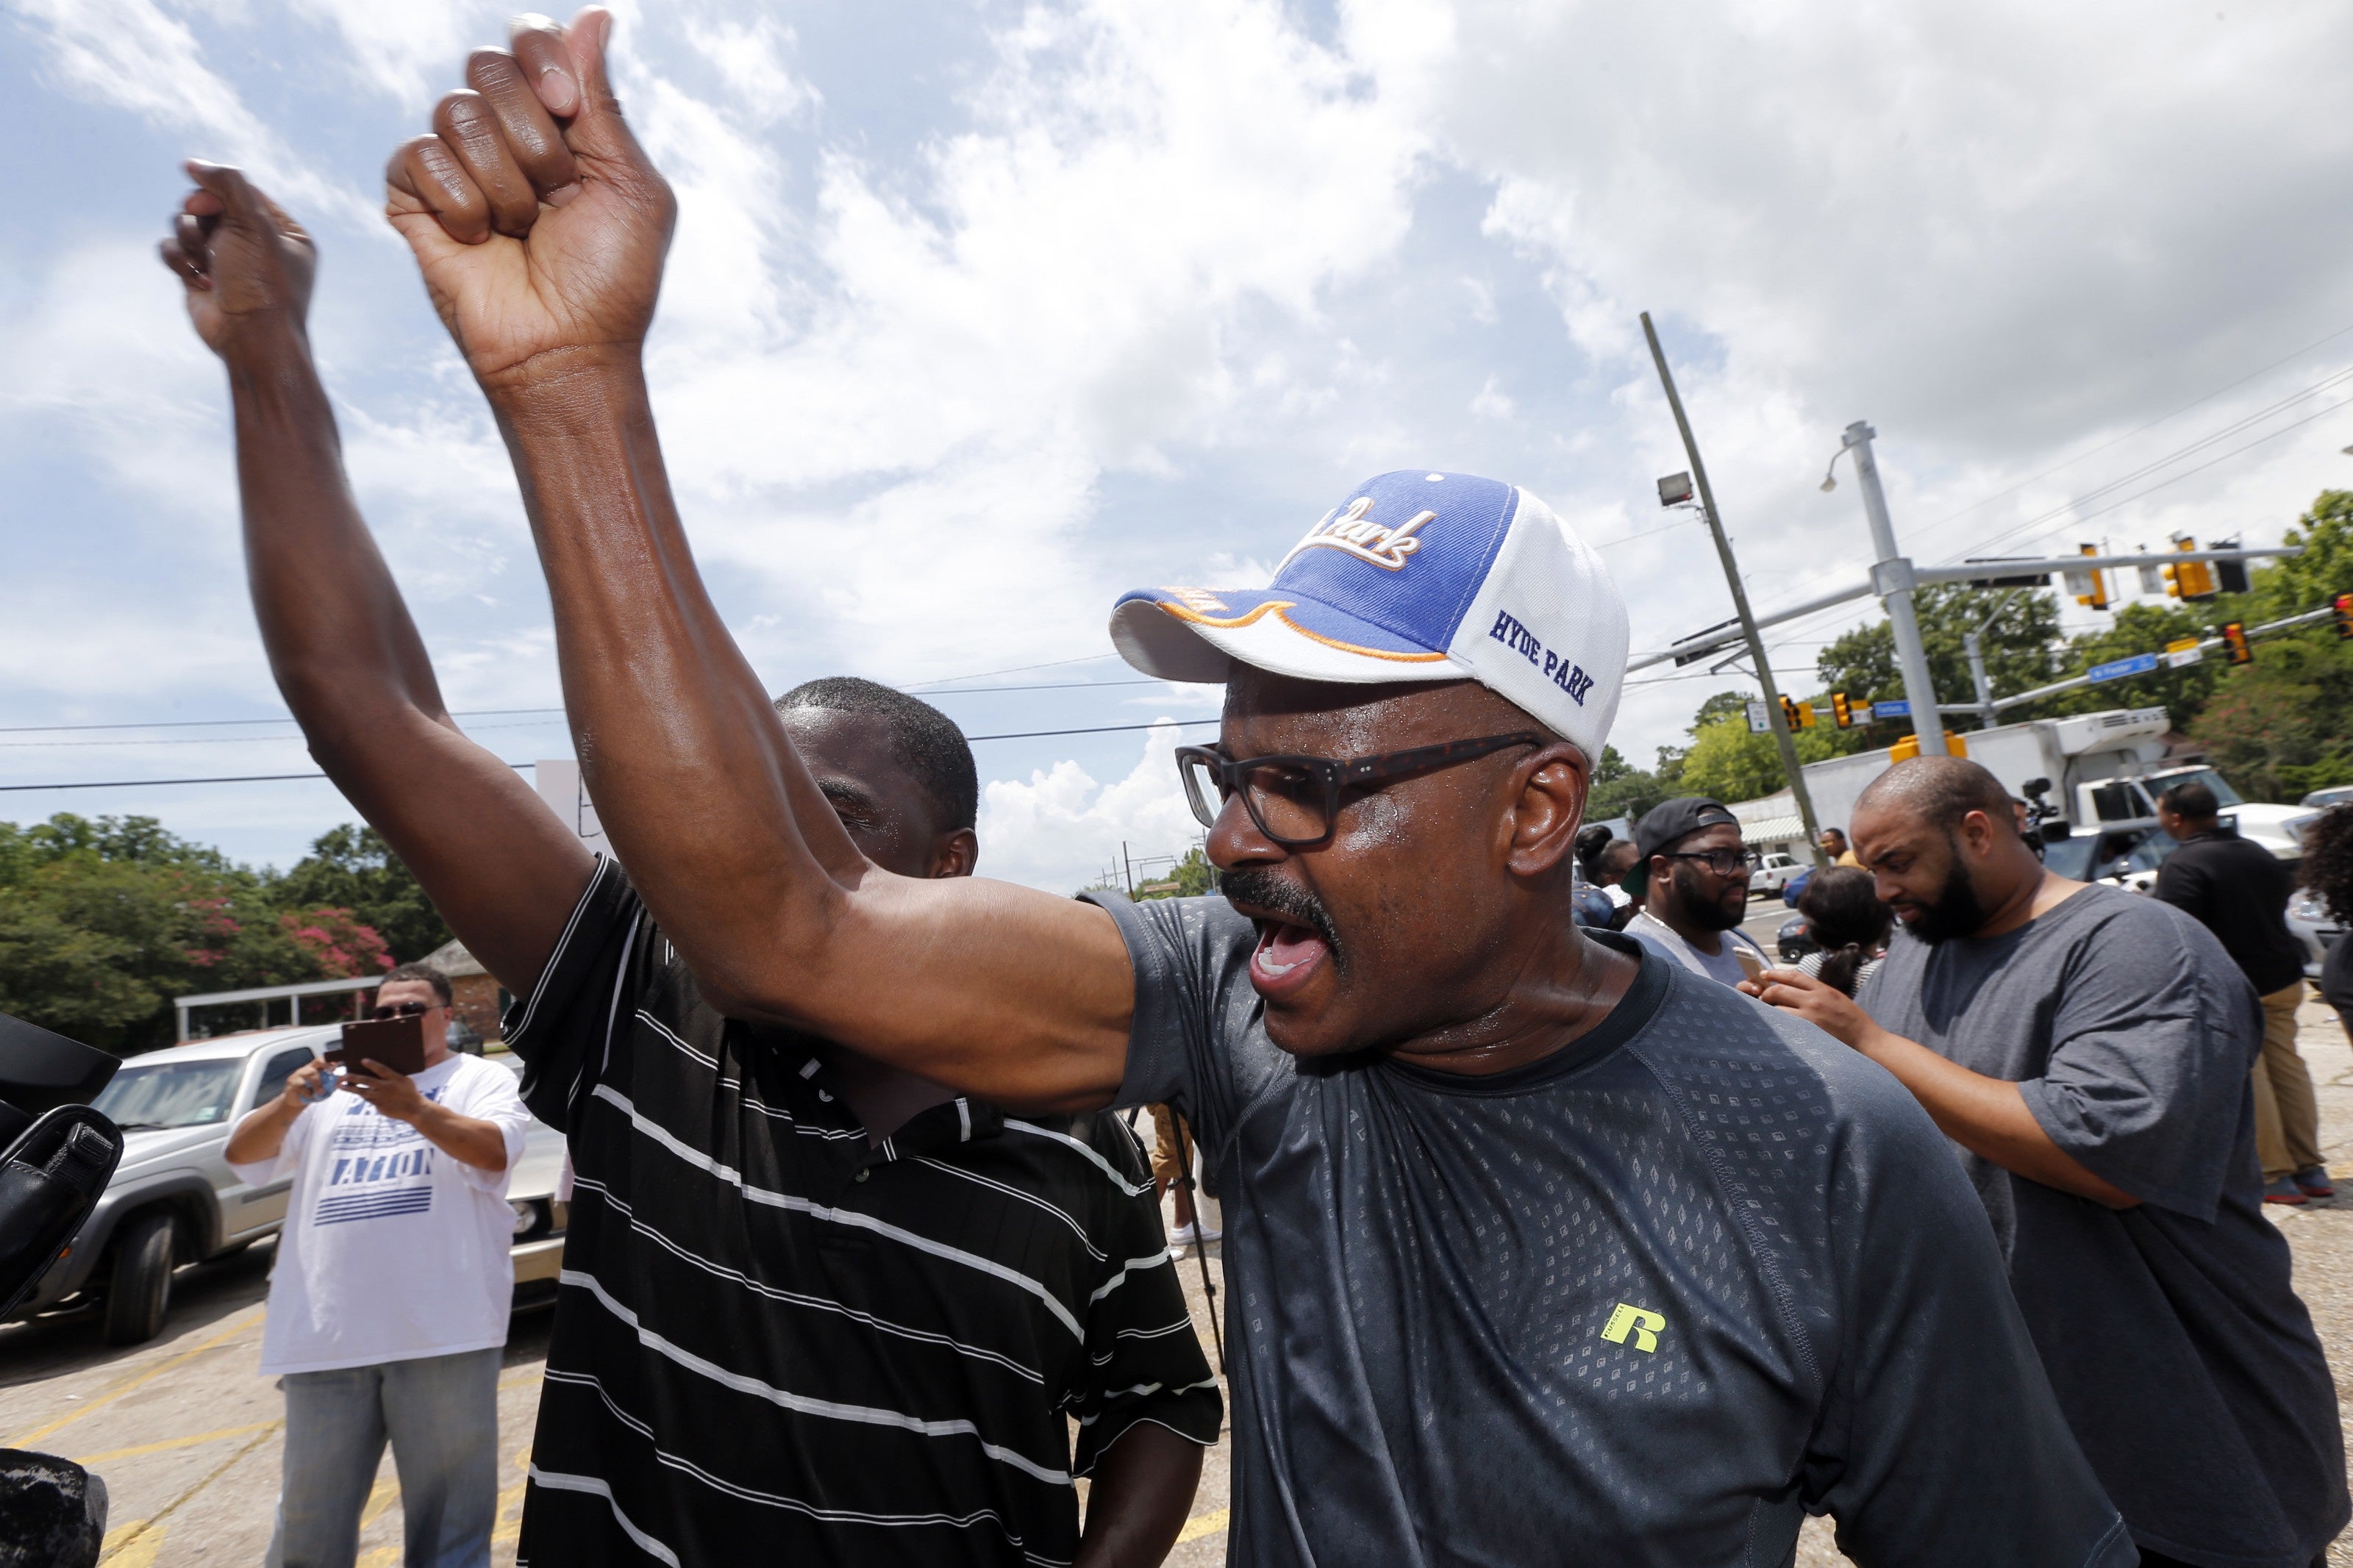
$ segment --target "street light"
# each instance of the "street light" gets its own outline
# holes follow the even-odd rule
[[[1825,478],[1819,489],[1826,494],[1834,491],[1837,487],[1834,472],[1837,458],[1852,449],[1857,443],[1851,428],[1839,450],[1833,456],[1826,468]]]

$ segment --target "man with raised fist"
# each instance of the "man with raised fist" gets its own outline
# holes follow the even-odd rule
[[[2122,1568],[2133,1549],[2062,1419],[2006,1284],[1984,1214],[1928,1118],[1894,1079],[1817,1032],[1570,917],[1573,845],[1625,666],[1627,613],[1597,555],[1533,495],[1493,479],[1409,468],[1366,481],[1306,532],[1265,589],[1133,593],[1113,611],[1113,642],[1148,675],[1228,684],[1219,744],[1179,749],[1180,775],[1222,876],[1222,899],[1076,901],[977,879],[895,875],[839,814],[805,739],[770,704],[702,584],[667,480],[641,370],[674,205],[622,119],[605,68],[609,21],[593,9],[564,31],[531,26],[511,58],[483,56],[391,168],[389,210],[506,435],[551,590],[565,690],[586,779],[628,878],[545,860],[536,897],[575,896],[596,971],[628,977],[600,1010],[582,1005],[564,932],[536,927],[484,961],[523,997],[516,1031],[527,1043],[558,1006],[533,1093],[567,1122],[611,1277],[575,1311],[594,1356],[548,1378],[524,1545],[543,1563],[733,1562],[711,1545],[711,1519],[824,1520],[810,1561],[922,1561],[818,1500],[784,1499],[672,1369],[769,1401],[798,1397],[675,1339],[730,1281],[696,1282],[635,1236],[640,1205],[716,1179],[744,1194],[695,1232],[722,1239],[776,1214],[871,1215],[849,1183],[819,1199],[780,1192],[765,1136],[676,1088],[685,1051],[741,1083],[776,1072],[764,1031],[816,1036],[1024,1119],[1165,1101],[1196,1127],[1226,1205],[1236,1439],[1229,1562],[1250,1565],[1588,1561],[1633,1568],[1789,1562],[1805,1512],[1830,1512],[1859,1563]],[[376,768],[337,773],[385,833],[448,805]],[[471,896],[429,846],[418,872],[463,936]],[[686,988],[726,1025],[714,1037],[669,1033],[663,1010]],[[323,716],[313,744],[335,772],[343,720]],[[1137,1258],[1100,1289],[1134,1289]],[[416,679],[405,651],[382,679]]]
[[[191,164],[197,184],[164,248],[199,331],[229,371],[254,598],[276,678],[322,764],[400,853],[470,949],[524,1002],[507,1024],[532,1108],[569,1133],[577,1181],[522,1521],[521,1560],[545,1564],[814,1563],[1149,1568],[1182,1530],[1222,1405],[1177,1285],[1142,1149],[1109,1114],[1016,1116],[808,1034],[723,1017],[614,863],[595,861],[511,768],[459,733],[442,703],[426,652],[343,480],[332,416],[304,338],[313,258],[309,237],[234,170]],[[622,131],[593,117],[603,79],[549,26],[526,22],[512,51],[480,51],[438,118],[443,134],[403,150],[394,168],[396,218],[411,219],[422,188],[464,233],[517,225],[516,189],[591,210],[617,199],[596,161]],[[881,876],[961,880],[974,866],[976,773],[965,739],[936,709],[873,683],[837,678],[799,686],[775,705],[818,781],[816,802]],[[631,363],[650,299],[630,312],[569,312],[476,363],[491,384],[527,392],[574,387],[596,357]],[[339,1526],[289,1536],[285,1568],[349,1568],[357,1494]],[[487,1562],[492,1482],[482,1469],[478,1526],[462,1548],[411,1550],[410,1568],[470,1568]],[[449,320],[489,331],[459,289],[480,251],[450,251],[437,296]],[[590,232],[579,263],[651,279],[646,257]],[[668,196],[649,174],[633,187],[665,226]],[[527,424],[567,395],[501,407]],[[447,232],[430,216],[409,225],[428,247]],[[289,1450],[289,1477],[324,1461]],[[575,158],[549,111],[570,118]]]

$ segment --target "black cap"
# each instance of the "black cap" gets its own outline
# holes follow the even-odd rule
[[[1737,826],[1738,819],[1721,803],[1705,797],[1682,797],[1665,801],[1646,813],[1635,826],[1635,842],[1644,868],[1651,858],[1684,837],[1705,827],[1725,824]]]

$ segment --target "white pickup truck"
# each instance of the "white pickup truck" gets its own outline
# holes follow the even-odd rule
[[[1779,896],[1789,880],[1810,868],[1810,863],[1799,861],[1785,851],[1770,851],[1764,854],[1752,871],[1749,885],[1750,898]]]

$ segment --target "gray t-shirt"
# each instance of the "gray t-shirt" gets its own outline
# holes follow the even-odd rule
[[[2244,976],[2210,931],[2176,908],[2096,884],[2004,937],[1926,943],[1904,932],[1858,1000],[1880,1025],[1978,1072],[2016,1082],[2038,1123],[2070,1156],[2142,1202],[2119,1212],[1960,1153],[2010,1261],[2012,1286],[2078,1439],[2142,1545],[2172,1556],[2248,1568],[2306,1568],[2346,1523],[2348,1511],[2336,1393],[2307,1312],[2291,1289],[2289,1247],[2261,1212],[2261,1176],[2254,1152],[2250,1072],[2261,1047],[2261,1010]]]
[[[1722,932],[1716,954],[1704,953],[1672,928],[1645,910],[1638,913],[1622,927],[1625,934],[1694,973],[1734,987],[1748,978],[1736,955],[1737,950],[1745,948],[1770,965],[1762,947],[1737,927]]]
[[[1925,1113],[1891,1077],[1816,1030],[1651,955],[1610,1017],[1549,1058],[1485,1079],[1437,1073],[1373,1054],[1295,1059],[1271,1043],[1247,973],[1255,931],[1220,900],[1127,902],[1104,895],[1135,963],[1135,1014],[1120,1104],[1172,1101],[1193,1120],[1225,1206],[1234,1460],[1229,1561],[1245,1568],[1591,1563],[1625,1568],[1764,1568],[1787,1563],[1805,1509],[1836,1514],[1844,1550],[1864,1565],[2121,1565],[2132,1560],[2122,1525],[2068,1434],[2009,1293],[1984,1216]],[[1588,934],[1639,956],[1623,936]]]

